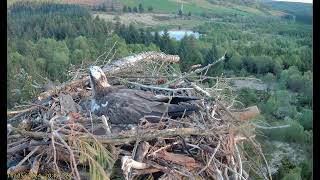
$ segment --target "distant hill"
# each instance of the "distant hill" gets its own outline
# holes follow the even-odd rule
[[[280,16],[284,18],[291,19],[306,23],[312,23],[312,4],[289,2],[283,2],[267,0],[27,0],[30,1],[46,2],[44,1],[76,4],[94,7],[103,5],[108,9],[112,8],[121,11],[123,6],[138,7],[140,3],[141,3],[146,11],[151,5],[154,12],[165,13],[178,13],[179,8],[182,8],[184,14],[188,14],[189,12],[194,15],[201,15],[207,17],[241,16]],[[9,5],[20,0],[7,0]]]
[[[313,5],[309,3],[290,2],[278,1],[271,1],[267,0],[269,1],[264,1],[264,4],[270,8],[273,9],[281,11],[286,13],[288,18],[293,17],[295,17],[295,20],[298,21],[310,24],[312,23],[313,11]]]

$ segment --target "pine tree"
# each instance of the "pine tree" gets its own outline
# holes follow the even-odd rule
[[[170,37],[167,29],[165,29],[163,34],[161,38],[160,45],[160,47],[161,51],[162,51],[169,54],[175,54],[175,48],[172,41]]]
[[[188,71],[191,67],[192,65],[199,64],[203,64],[203,57],[201,53],[199,48],[196,43],[196,39],[192,36],[185,36],[180,42],[178,53],[181,59],[180,66],[181,70],[186,71]]]
[[[148,28],[145,33],[145,45],[148,46],[151,44],[152,40],[152,38],[153,38],[150,30]]]
[[[148,7],[148,12],[152,12],[153,11],[153,7],[151,6]]]
[[[161,41],[160,37],[159,32],[156,31],[154,34],[154,38],[153,43],[160,47]]]
[[[135,43],[140,42],[139,32],[138,31],[134,25],[132,24],[130,24],[129,27],[128,34],[128,38],[126,39],[128,43]]]
[[[142,13],[144,12],[144,9],[141,3],[139,5],[139,12]]]
[[[179,9],[178,14],[181,18],[183,14],[183,13],[181,9]]]
[[[134,7],[133,10],[134,13],[137,13],[138,11],[137,7]]]
[[[124,13],[128,12],[128,8],[125,4],[123,7],[123,13]]]

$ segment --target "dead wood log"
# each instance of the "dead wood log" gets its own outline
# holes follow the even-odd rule
[[[7,155],[11,155],[15,154],[20,151],[29,147],[29,142],[25,142],[23,143],[18,145],[11,148],[7,149]]]
[[[145,169],[151,166],[147,165],[149,164],[139,162],[132,159],[132,157],[128,156],[123,156],[122,159],[122,169],[124,170],[126,168],[131,167],[129,168],[140,169]]]
[[[175,63],[179,62],[180,58],[178,55],[168,55],[164,53],[149,51],[151,52],[146,52],[130,56],[129,56],[113,62],[112,64],[108,64],[103,67],[103,71],[111,73],[115,73],[120,70],[125,68],[129,68],[134,66],[142,61],[145,62],[153,60],[159,60],[165,62]]]
[[[19,174],[26,173],[30,170],[31,166],[32,165],[24,165],[20,166],[14,166],[7,169],[7,174],[10,178],[11,176],[13,177],[16,175],[14,174]]]
[[[137,148],[136,153],[133,159],[139,162],[142,162],[144,158],[148,152],[149,148],[150,148],[150,144],[148,142],[144,141],[140,142]]]
[[[205,144],[200,144],[199,147],[204,151],[208,153],[213,154],[215,151],[215,149]],[[221,151],[217,150],[216,154],[215,155],[216,158],[220,158],[225,156],[229,154],[224,153]]]
[[[133,174],[136,175],[153,174],[151,173],[155,173],[160,171],[160,170],[156,168],[148,168],[144,169],[136,169],[132,170]]]
[[[175,63],[179,62],[180,59],[178,55],[168,55],[164,53],[156,52],[151,52],[153,51],[149,52],[146,52],[135,55],[129,56],[115,61],[111,64],[104,67],[103,66],[103,71],[108,75],[119,72],[123,67],[129,68],[139,63],[155,60],[157,60],[165,62]],[[48,91],[41,93],[38,97],[39,100],[44,99],[50,96],[58,93],[66,89],[73,89],[79,87],[83,87],[87,84],[89,80],[89,79],[88,75],[86,77],[68,82],[63,83],[60,85]]]
[[[194,158],[186,156],[187,155],[172,153],[165,151],[160,151],[156,153],[155,152],[153,156],[157,158],[172,162],[176,164],[181,165],[188,168],[193,169],[201,167],[201,164],[197,163]]]
[[[170,137],[179,135],[180,136],[201,135],[203,136],[208,135],[214,135],[220,133],[224,133],[228,132],[223,129],[213,129],[209,131],[203,129],[195,128],[171,128],[173,129],[155,130],[144,130],[140,132],[132,132],[124,134],[114,134],[106,135],[94,136],[96,140],[97,140],[101,143],[106,144],[116,144],[114,145],[121,144],[136,141],[136,137],[139,136],[142,141],[146,141],[154,139],[161,137],[162,138]],[[51,139],[51,133],[39,132],[34,132],[22,130],[17,128],[13,127],[13,130],[25,136],[26,136],[37,139],[47,138]],[[92,135],[85,134],[81,135],[83,136],[79,135],[77,137],[86,141],[95,141]],[[60,134],[63,139],[67,140],[68,136],[64,135]]]
[[[75,113],[79,112],[80,108],[80,107],[77,103],[76,104],[73,100],[72,96],[61,93],[59,95],[59,99],[61,108],[61,112],[64,116],[65,115],[69,113]]]
[[[38,174],[40,166],[41,158],[41,156],[37,156],[34,161],[33,160],[32,166],[29,172],[31,174],[36,174],[34,175]]]
[[[131,179],[130,174],[131,176],[132,169],[141,169],[139,170],[145,169],[151,167],[148,164],[136,161],[130,156],[123,156],[121,159],[122,164],[121,169],[122,169],[125,176],[126,180]]]

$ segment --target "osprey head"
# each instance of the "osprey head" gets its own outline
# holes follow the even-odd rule
[[[106,76],[100,67],[96,66],[90,66],[89,68],[89,72],[91,88],[93,89],[93,95],[95,95],[101,93],[106,89],[104,88],[110,87],[110,85],[107,80]]]

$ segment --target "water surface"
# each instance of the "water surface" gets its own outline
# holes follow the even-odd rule
[[[192,31],[188,30],[171,30],[169,31],[168,31],[170,38],[180,41],[178,40],[181,40],[185,35],[190,36],[191,36],[191,35],[195,37],[195,38],[199,38],[200,34],[197,32]],[[159,35],[161,35],[161,37],[164,33],[164,31],[159,31]]]

